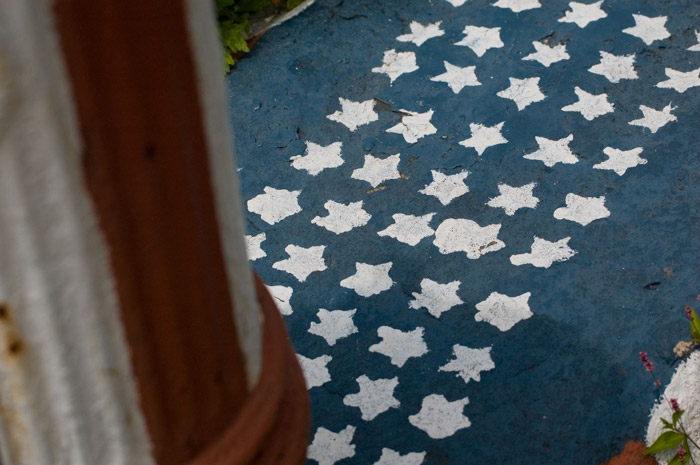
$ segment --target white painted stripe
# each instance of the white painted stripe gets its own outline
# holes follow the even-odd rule
[[[215,192],[217,212],[230,285],[232,291],[238,340],[245,358],[249,384],[251,388],[257,383],[262,365],[262,317],[258,305],[250,267],[246,253],[242,204],[238,183],[228,112],[223,71],[223,57],[212,3],[199,0],[185,0],[185,6],[199,88],[207,146],[209,151],[211,176]]]
[[[0,99],[11,104],[0,107],[0,200],[0,301],[8,303],[12,317],[0,319],[0,386],[3,465],[152,465],[151,448],[138,401],[112,277],[109,271],[106,248],[83,181],[77,123],[70,99],[70,91],[52,18],[50,0],[0,2]],[[22,350],[11,356],[8,349],[13,340],[22,342]]]

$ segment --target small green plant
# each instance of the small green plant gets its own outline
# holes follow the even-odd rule
[[[250,15],[262,11],[273,5],[290,10],[301,4],[304,0],[215,0],[215,4],[217,15],[221,40],[224,51],[224,64],[225,72],[228,73],[242,53],[249,53],[250,27]]]
[[[663,425],[663,429],[668,431],[661,434],[650,447],[646,449],[646,455],[671,449],[677,449],[676,453],[667,465],[679,465],[689,462],[696,465],[691,448],[691,445],[695,448],[696,452],[700,451],[700,446],[688,435],[682,421],[682,417],[685,411],[681,409],[677,400],[672,398],[666,400],[669,404],[673,413],[670,421],[664,418],[661,419]],[[693,308],[686,306],[685,311],[686,315],[690,322],[691,333],[695,344],[700,344],[700,320],[697,314]],[[639,356],[645,367],[654,380],[654,385],[660,388],[661,382],[654,373],[654,364],[649,360],[646,352],[640,352]]]

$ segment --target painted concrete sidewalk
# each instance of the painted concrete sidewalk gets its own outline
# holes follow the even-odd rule
[[[267,33],[229,75],[230,104],[243,192],[247,208],[250,259],[280,304],[307,377],[314,411],[309,464],[598,464],[620,451],[627,440],[643,439],[653,401],[659,394],[636,358],[640,349],[648,352],[662,381],[668,381],[676,363],[672,350],[677,341],[689,338],[683,307],[693,302],[700,286],[700,160],[697,147],[700,116],[700,5],[693,1],[600,1],[587,4],[556,0],[402,0],[318,0],[307,11]]]

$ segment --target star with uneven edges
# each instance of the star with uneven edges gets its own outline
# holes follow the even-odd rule
[[[451,4],[455,7],[457,7],[461,6],[465,4],[467,0],[446,0],[447,2]]]
[[[365,226],[371,218],[371,215],[362,208],[363,201],[352,202],[347,205],[330,200],[324,204],[324,208],[328,211],[329,215],[324,217],[316,216],[310,222],[337,234],[340,234],[352,230],[353,228]]]
[[[356,102],[339,97],[339,101],[341,105],[341,109],[327,116],[328,119],[345,125],[349,130],[353,132],[360,126],[365,125],[378,120],[378,113],[374,111],[375,100],[371,99],[360,102]]]
[[[474,148],[480,157],[486,149],[492,146],[503,144],[509,141],[502,136],[501,132],[504,122],[502,122],[490,127],[475,123],[470,123],[471,137],[459,142],[459,145],[466,147],[470,147]]]
[[[669,79],[665,81],[662,81],[656,84],[656,87],[663,88],[671,88],[680,93],[683,93],[690,88],[700,86],[700,68],[686,72],[678,71],[667,67],[665,69],[665,73]]]
[[[414,309],[426,308],[431,315],[438,318],[445,312],[458,305],[464,303],[457,294],[460,285],[460,281],[453,281],[445,284],[441,284],[426,278],[421,281],[421,293],[412,292],[413,300],[409,302],[409,306]]]
[[[576,86],[575,88],[575,92],[579,99],[578,101],[562,108],[562,111],[569,112],[579,112],[586,120],[590,121],[600,116],[614,111],[614,104],[608,102],[606,93],[595,95],[587,92]]]
[[[431,78],[431,81],[438,82],[445,82],[456,95],[466,86],[480,86],[481,84],[478,80],[475,71],[475,66],[460,67],[453,65],[446,61],[443,61],[446,71],[446,72],[440,75]]]
[[[369,347],[369,351],[382,354],[390,358],[391,363],[400,368],[405,364],[408,359],[421,357],[429,351],[423,338],[424,328],[419,327],[411,331],[404,332],[387,326],[380,326],[377,331],[378,336],[383,339],[382,341]]]
[[[397,40],[401,42],[411,42],[420,47],[427,40],[444,35],[445,32],[440,28],[441,21],[429,24],[425,26],[415,21],[412,21],[409,26],[412,33],[402,35],[397,37]]]
[[[385,131],[391,133],[401,134],[407,143],[415,143],[420,139],[427,135],[433,134],[437,132],[437,128],[430,123],[434,111],[432,110],[422,113],[413,112],[406,110],[398,110],[403,114],[401,122]]]
[[[435,235],[434,245],[438,247],[439,253],[446,254],[457,252],[465,252],[469,259],[478,259],[484,254],[502,249],[506,244],[497,238],[502,224],[493,224],[482,227],[472,220],[464,219],[454,219],[450,218],[443,221],[437,229]]]
[[[534,152],[524,155],[525,159],[542,161],[547,167],[552,167],[558,163],[567,164],[574,164],[578,162],[577,156],[573,153],[569,147],[570,142],[573,140],[573,134],[558,140],[552,140],[542,137],[536,136],[535,138],[540,148]]]
[[[401,455],[397,452],[391,449],[386,448],[382,448],[382,454],[378,461],[372,465],[422,465],[426,456],[426,452],[417,452],[409,453],[405,455]]]
[[[529,264],[535,267],[544,268],[549,268],[553,263],[567,261],[577,253],[567,245],[571,238],[567,237],[555,242],[551,242],[534,235],[530,253],[511,255],[510,262],[514,265],[519,266]]]
[[[656,133],[661,127],[665,126],[668,122],[672,122],[677,120],[677,117],[670,112],[675,109],[670,103],[661,110],[656,110],[641,104],[639,107],[643,114],[643,118],[637,119],[629,122],[630,125],[640,126],[648,128],[652,133]]]
[[[507,216],[513,216],[518,209],[525,208],[535,209],[540,200],[533,195],[533,190],[536,185],[534,182],[519,187],[515,187],[500,183],[498,187],[500,195],[489,200],[486,205],[495,208],[503,208]]]
[[[594,169],[611,170],[621,176],[630,168],[640,165],[646,164],[647,160],[638,155],[642,153],[643,148],[639,147],[628,150],[622,150],[610,147],[605,147],[603,153],[607,155],[608,159],[593,166]]]
[[[323,427],[317,429],[312,442],[309,446],[307,455],[308,459],[317,461],[319,465],[333,465],[341,460],[355,456],[355,445],[351,444],[356,427],[348,425],[342,430],[337,433],[335,433]]]
[[[500,27],[496,27],[492,28],[476,26],[466,26],[463,32],[466,36],[454,45],[466,46],[473,50],[475,54],[479,57],[483,56],[489,48],[500,48],[504,46],[504,44],[501,40],[500,35]]]
[[[360,389],[358,393],[346,395],[343,400],[344,405],[360,408],[362,419],[366,421],[372,421],[380,414],[392,408],[398,408],[401,404],[393,395],[395,389],[398,385],[398,378],[370,380],[365,374],[356,379]]]
[[[443,205],[447,205],[456,198],[469,192],[469,188],[464,181],[470,173],[466,170],[453,175],[446,175],[434,170],[431,170],[433,181],[417,192],[427,195],[431,195],[437,198]]]
[[[632,14],[635,21],[635,26],[621,30],[622,32],[642,39],[646,45],[650,45],[655,41],[665,39],[671,36],[665,25],[667,18],[666,16],[653,17],[649,17],[639,14]]]
[[[261,233],[255,236],[247,235],[246,234],[245,238],[248,260],[253,261],[268,255],[261,249],[261,243],[266,240],[266,233]]]
[[[327,269],[323,256],[325,246],[315,246],[306,248],[290,244],[285,249],[290,258],[273,263],[272,268],[283,271],[293,275],[299,282],[304,282],[310,274],[316,271],[323,271]]]
[[[589,68],[589,72],[603,76],[613,83],[618,83],[623,79],[639,79],[634,67],[635,57],[634,55],[617,56],[600,50],[601,59],[600,63]]]
[[[292,314],[293,310],[290,303],[291,298],[294,290],[290,287],[276,285],[278,286],[265,285],[269,292],[281,314],[286,316]]]
[[[264,188],[264,193],[248,200],[247,204],[248,210],[259,215],[266,222],[271,225],[280,221],[289,216],[296,214],[302,210],[298,203],[298,197],[302,190],[292,191],[281,189],[276,189],[268,186]]]
[[[330,355],[323,355],[313,359],[297,354],[297,358],[302,369],[306,383],[307,389],[310,389],[321,386],[327,382],[331,381],[331,375],[327,368],[327,364],[333,359]]]
[[[700,52],[700,32],[696,31],[695,30],[696,39],[698,43],[692,46],[687,49],[689,51],[693,51]]]
[[[531,9],[535,9],[541,7],[539,0],[498,0],[494,5],[495,7],[511,9],[513,12],[518,13],[527,10]]]
[[[311,322],[308,332],[315,335],[322,337],[330,346],[334,346],[338,340],[342,339],[358,332],[358,330],[353,321],[353,317],[356,313],[356,309],[349,310],[345,311],[341,310],[337,310],[329,311],[325,309],[319,308],[317,315],[320,323]]]
[[[479,349],[474,349],[456,344],[453,347],[453,354],[455,358],[439,368],[439,371],[453,372],[457,372],[457,376],[460,377],[467,383],[471,380],[480,381],[481,372],[493,370],[496,367],[490,355],[491,347],[487,347]]]
[[[356,169],[351,173],[351,178],[366,181],[374,188],[383,182],[387,180],[397,179],[401,177],[398,170],[398,166],[400,159],[400,154],[395,154],[383,159],[378,158],[371,155],[365,155],[364,160],[364,164],[362,168]]]
[[[540,90],[538,84],[541,78],[537,77],[522,79],[512,78],[509,78],[510,84],[509,88],[503,90],[497,93],[499,97],[513,100],[516,104],[519,111],[521,111],[529,105],[533,103],[541,101],[545,99],[545,95]]]
[[[305,154],[291,157],[291,165],[295,168],[301,170],[306,170],[310,175],[315,176],[327,168],[334,168],[342,165],[344,161],[341,156],[342,142],[336,142],[326,146],[322,146],[312,142],[307,141]]]
[[[409,423],[425,432],[433,439],[443,439],[452,436],[459,430],[467,428],[471,426],[471,422],[463,413],[464,408],[469,402],[468,397],[450,402],[442,395],[436,394],[431,394],[423,399],[421,409],[418,413],[409,417]]]
[[[399,213],[391,215],[395,223],[385,229],[376,233],[380,236],[386,236],[391,237],[403,243],[413,246],[417,245],[422,239],[434,235],[434,230],[428,225],[436,213],[431,213],[420,216]]]
[[[568,4],[571,10],[566,12],[564,17],[561,18],[557,21],[568,23],[575,23],[581,28],[585,27],[590,23],[598,20],[607,17],[607,13],[600,8],[603,3],[603,0],[598,1],[590,4],[586,4],[573,1]]]
[[[523,320],[529,318],[534,314],[531,312],[528,301],[532,293],[528,292],[518,296],[512,297],[496,292],[492,292],[487,299],[475,305],[478,311],[475,317],[475,321],[484,321],[496,327],[503,332],[510,330],[514,325]]]
[[[578,223],[585,226],[596,220],[609,217],[611,212],[605,206],[605,196],[595,197],[587,197],[579,196],[570,192],[566,197],[566,207],[561,207],[554,211],[554,218],[561,220],[567,220]]]
[[[372,71],[376,73],[381,73],[385,74],[389,77],[392,84],[399,77],[404,74],[413,72],[419,69],[416,63],[416,55],[412,52],[397,52],[393,49],[384,52],[383,62],[382,66],[373,68]]]
[[[340,282],[341,287],[352,289],[359,295],[363,297],[369,297],[385,291],[392,287],[394,283],[388,274],[393,262],[389,262],[377,265],[373,265],[356,262],[356,273],[345,279]]]
[[[533,41],[532,43],[536,51],[524,57],[523,60],[532,60],[537,61],[546,67],[548,67],[552,64],[561,61],[570,59],[570,55],[566,52],[566,44],[562,44],[551,47],[541,42]]]

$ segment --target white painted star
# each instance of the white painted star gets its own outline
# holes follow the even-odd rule
[[[545,99],[545,95],[540,90],[538,84],[541,78],[537,77],[522,79],[512,78],[509,78],[510,84],[509,88],[503,90],[497,93],[499,97],[513,100],[516,104],[519,111],[521,111],[529,105],[533,103],[541,101]]]
[[[669,104],[661,110],[656,110],[641,104],[639,107],[645,117],[628,122],[631,125],[640,126],[648,128],[652,133],[656,133],[660,128],[664,126],[669,122],[676,121],[677,117],[670,112],[676,109]]]
[[[388,274],[393,262],[389,262],[377,265],[372,265],[356,262],[356,273],[340,282],[340,286],[352,289],[359,295],[363,297],[368,297],[378,294],[391,288],[394,283]]]
[[[247,203],[248,210],[261,216],[264,221],[272,225],[282,220],[287,217],[297,213],[302,210],[298,203],[298,197],[301,191],[290,191],[282,189],[276,189],[268,186],[264,188],[264,193],[250,199]]]
[[[466,26],[463,32],[466,36],[454,45],[466,46],[473,50],[476,55],[480,57],[484,55],[487,50],[491,48],[502,48],[504,45],[500,38],[500,27],[496,27],[492,28],[475,26]]]
[[[460,281],[453,281],[445,284],[441,284],[426,278],[421,281],[421,293],[412,293],[414,300],[409,302],[409,306],[414,309],[426,308],[431,315],[438,318],[445,312],[457,305],[464,303],[457,294],[460,285]]]
[[[385,131],[391,133],[401,134],[407,143],[415,143],[420,139],[427,135],[433,134],[437,132],[437,128],[430,123],[434,111],[432,110],[422,113],[413,112],[406,110],[398,110],[403,114],[401,122]]]
[[[595,197],[587,197],[579,196],[570,192],[566,197],[566,207],[561,207],[554,211],[554,217],[560,220],[567,220],[575,222],[585,226],[596,220],[610,216],[610,212],[605,206],[605,196]]]
[[[531,9],[535,9],[541,7],[539,0],[498,0],[494,5],[495,7],[511,9],[513,12],[518,13],[527,10]]]
[[[331,375],[327,368],[327,364],[333,359],[330,355],[323,355],[313,359],[307,358],[297,353],[297,358],[302,369],[306,383],[307,389],[310,389],[321,386],[327,382],[331,381]]]
[[[372,465],[422,465],[426,456],[426,452],[415,452],[402,455],[395,451],[387,448],[383,448],[381,457]]]
[[[282,315],[291,315],[293,312],[290,301],[294,290],[290,287],[284,286],[266,286],[279,310]]]
[[[650,17],[638,14],[632,14],[636,24],[634,27],[623,29],[622,32],[642,39],[646,45],[650,45],[655,41],[665,39],[671,36],[665,25],[667,18],[666,16]]]
[[[382,341],[369,347],[369,351],[379,353],[390,358],[391,363],[400,368],[404,365],[409,358],[418,358],[424,355],[428,352],[427,346],[423,339],[424,328],[419,327],[414,330],[405,332],[386,326],[380,326],[377,331],[378,336],[382,338]]]
[[[428,225],[436,213],[431,213],[420,216],[409,215],[400,213],[392,215],[394,223],[385,229],[378,232],[378,235],[392,237],[401,242],[413,246],[417,245],[422,239],[434,235],[434,230]]]
[[[577,253],[567,245],[571,238],[567,237],[555,242],[551,242],[540,238],[534,235],[530,253],[519,254],[510,256],[510,262],[514,265],[519,266],[529,264],[541,268],[549,268],[553,263],[567,261]]]
[[[513,216],[518,209],[525,208],[535,209],[540,200],[533,195],[533,190],[537,183],[531,183],[518,187],[511,186],[501,183],[498,187],[500,195],[489,200],[486,205],[495,208],[503,208],[507,216]]]
[[[471,137],[458,143],[465,147],[473,147],[477,152],[477,154],[481,156],[486,149],[492,146],[503,144],[509,141],[502,136],[501,132],[504,122],[502,122],[490,127],[475,123],[470,123]]]
[[[671,68],[665,68],[665,73],[669,79],[668,80],[659,82],[655,87],[664,88],[671,88],[680,93],[683,93],[690,88],[700,86],[700,68],[686,72],[678,71]]]
[[[536,136],[535,138],[540,148],[534,152],[524,155],[525,159],[542,161],[547,167],[554,167],[557,163],[568,164],[574,164],[578,162],[577,156],[573,153],[569,147],[570,142],[572,141],[574,136],[572,134],[559,140],[552,140],[542,137]]]
[[[698,43],[698,44],[692,46],[687,49],[689,51],[693,51],[700,52],[700,32],[696,31],[695,30],[696,39]]]
[[[512,297],[496,292],[492,292],[487,299],[475,305],[478,311],[475,317],[475,321],[484,321],[496,327],[503,332],[510,330],[514,325],[523,320],[529,318],[533,315],[528,304],[529,297],[531,296],[530,291],[519,296]]]
[[[640,165],[646,164],[647,160],[639,156],[642,152],[644,148],[640,147],[634,148],[630,150],[622,150],[610,147],[605,147],[603,153],[607,155],[608,159],[593,166],[594,169],[611,170],[621,176],[625,173],[627,169]]]
[[[360,102],[356,102],[342,98],[338,98],[342,109],[335,112],[327,116],[328,119],[345,125],[349,130],[354,132],[359,126],[365,125],[378,120],[378,113],[374,111],[374,100],[372,99]]]
[[[589,72],[603,76],[613,83],[618,83],[623,79],[628,79],[633,80],[639,78],[634,68],[635,56],[633,55],[617,56],[600,50],[601,59],[600,63],[589,68]]]
[[[330,346],[334,346],[337,341],[358,332],[358,330],[353,321],[353,317],[356,313],[356,309],[349,310],[345,311],[341,310],[336,310],[330,311],[320,308],[317,314],[320,323],[311,322],[308,332],[315,335],[322,337]]]
[[[483,227],[479,226],[476,222],[466,219],[445,219],[436,230],[434,243],[442,254],[447,254],[460,251],[465,252],[469,259],[479,259],[483,254],[499,250],[505,247],[505,243],[498,239],[498,234],[502,224],[494,224]]]
[[[351,230],[356,227],[361,227],[366,225],[372,217],[362,208],[363,201],[352,202],[347,205],[330,200],[324,204],[324,208],[330,213],[324,217],[317,216],[312,219],[311,222],[328,230],[336,234],[340,234]]]
[[[254,236],[249,235],[245,235],[245,239],[248,259],[254,261],[264,257],[268,255],[263,251],[261,247],[261,243],[266,240],[266,233],[261,233]]]
[[[445,32],[440,28],[440,21],[426,25],[425,26],[415,21],[412,21],[409,26],[412,33],[402,35],[397,37],[397,40],[401,42],[411,42],[420,47],[427,40],[444,35]]]
[[[334,168],[342,165],[344,161],[341,156],[342,142],[336,142],[324,147],[324,146],[307,141],[305,154],[291,157],[291,165],[295,168],[301,170],[306,170],[310,175],[315,176],[327,168]]]
[[[531,42],[535,48],[536,52],[528,55],[523,58],[523,60],[532,60],[537,61],[546,67],[548,67],[552,64],[561,61],[570,59],[570,55],[567,53],[565,44],[556,45],[552,47],[550,47],[546,44],[536,41]]]
[[[575,92],[579,99],[578,101],[562,108],[562,111],[571,112],[580,112],[584,118],[590,121],[600,116],[614,111],[614,104],[608,102],[606,93],[595,95],[585,91],[576,86],[575,88]]]
[[[398,384],[398,378],[370,380],[365,374],[356,379],[360,389],[359,393],[346,395],[343,400],[344,404],[351,407],[357,407],[361,410],[362,419],[366,421],[370,421],[376,418],[380,414],[392,408],[396,408],[400,406],[400,402],[393,396],[394,390]]]
[[[489,371],[495,368],[495,364],[490,356],[491,347],[487,347],[479,349],[474,349],[456,344],[453,347],[453,354],[455,358],[439,368],[439,371],[453,372],[457,372],[457,376],[460,377],[467,383],[471,380],[480,381],[481,372]]]
[[[391,83],[392,83],[403,74],[413,72],[419,69],[416,63],[416,58],[413,52],[397,52],[393,49],[384,52],[383,62],[382,66],[373,68],[372,71],[376,73],[383,73],[389,76]]]
[[[362,168],[356,169],[351,173],[351,178],[365,181],[376,187],[386,180],[397,179],[401,177],[398,170],[398,166],[400,159],[400,154],[395,154],[383,159],[378,158],[371,155],[365,155],[364,160],[364,164]]]
[[[341,460],[355,456],[355,445],[351,444],[356,427],[352,426],[347,426],[337,434],[323,427],[317,429],[312,442],[309,447],[307,455],[308,459],[315,460],[320,465],[332,465]]]
[[[311,273],[317,271],[323,271],[327,269],[323,256],[325,246],[314,246],[306,248],[290,244],[285,249],[290,258],[276,262],[272,266],[274,269],[281,270],[293,275],[299,282],[304,282]]]
[[[461,6],[466,3],[467,0],[446,0],[447,2],[451,4],[455,7],[457,7]]]
[[[604,0],[600,0],[591,4],[586,4],[573,1],[568,4],[571,10],[566,12],[564,17],[560,18],[558,22],[575,23],[581,28],[584,28],[591,22],[607,17],[607,13],[600,8]]]
[[[479,86],[481,85],[475,73],[475,66],[460,67],[453,65],[446,61],[443,61],[446,72],[440,75],[431,78],[431,81],[438,82],[445,82],[456,95],[466,86]]]
[[[432,394],[423,399],[421,410],[416,414],[409,417],[409,422],[414,426],[424,431],[433,439],[443,439],[452,436],[459,430],[467,428],[471,426],[471,422],[463,413],[464,408],[469,402],[468,397],[450,402],[442,395]]]
[[[469,188],[464,182],[470,172],[465,171],[452,175],[445,175],[436,170],[431,170],[433,181],[422,189],[418,191],[423,194],[435,196],[443,205],[447,205],[456,198],[469,192]]]

